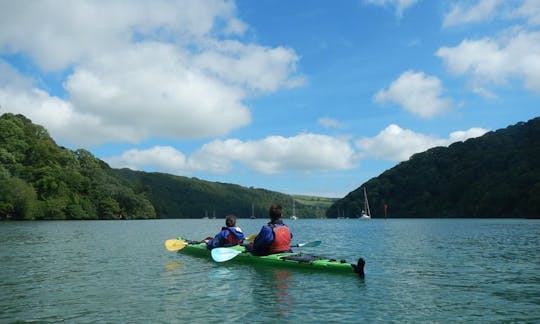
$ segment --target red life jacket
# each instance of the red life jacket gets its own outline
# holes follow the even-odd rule
[[[291,250],[290,244],[291,240],[291,235],[290,231],[287,226],[281,225],[283,226],[271,226],[274,234],[274,240],[270,247],[270,253],[278,253],[287,251]]]
[[[226,229],[230,232],[226,238],[227,244],[234,245],[236,245],[242,243],[243,240],[239,239],[235,236],[230,228],[223,228]]]

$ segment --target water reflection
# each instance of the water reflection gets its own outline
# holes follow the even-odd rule
[[[284,270],[272,269],[272,275],[274,279],[274,284],[275,288],[274,292],[276,297],[277,306],[279,313],[279,318],[288,318],[289,314],[294,308],[295,302],[295,298],[289,294],[289,286],[291,279],[292,274],[288,270]]]
[[[167,271],[171,271],[184,267],[184,264],[180,262],[176,261],[170,261],[165,264],[165,268]]]

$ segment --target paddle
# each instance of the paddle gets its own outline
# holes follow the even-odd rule
[[[232,259],[243,252],[232,248],[221,247],[219,248],[215,248],[211,250],[212,259],[217,262],[224,262]],[[300,243],[290,247],[314,247],[318,246],[323,242],[318,240],[319,241],[315,241],[304,243]]]
[[[169,251],[178,251],[182,249],[189,244],[185,241],[177,239],[169,239],[165,241],[165,248]]]
[[[218,247],[220,248],[215,248],[211,250],[211,255],[213,260],[217,262],[224,262],[232,259],[242,252],[242,251],[224,247]]]
[[[319,240],[318,241],[314,241],[305,243],[300,243],[293,246],[291,247],[314,247],[318,246],[323,242]]]
[[[252,234],[246,237],[245,240],[246,241],[250,242],[251,243],[253,242],[255,238],[258,234],[259,233],[255,233],[253,234]]]

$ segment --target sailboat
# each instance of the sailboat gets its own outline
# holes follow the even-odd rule
[[[365,220],[371,219],[371,215],[369,205],[366,189],[367,188],[363,187],[364,191],[364,210],[362,210],[361,215],[359,218]]]
[[[254,205],[252,202],[251,210],[251,214],[250,219],[255,219],[256,217],[254,213]]]
[[[295,220],[299,218],[295,215],[295,201],[293,197],[293,212],[291,217],[289,217],[293,220]]]

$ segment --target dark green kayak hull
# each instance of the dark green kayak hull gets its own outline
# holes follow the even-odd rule
[[[363,278],[364,272],[363,273],[364,260],[360,259],[357,264],[352,264],[345,261],[325,258],[303,253],[283,253],[273,254],[266,256],[258,256],[245,251],[244,246],[235,246],[230,248],[243,252],[228,262],[244,263],[248,264],[263,265],[279,268],[297,268],[306,270],[348,274],[359,275]],[[212,259],[210,250],[207,249],[205,243],[189,244],[178,253]]]

